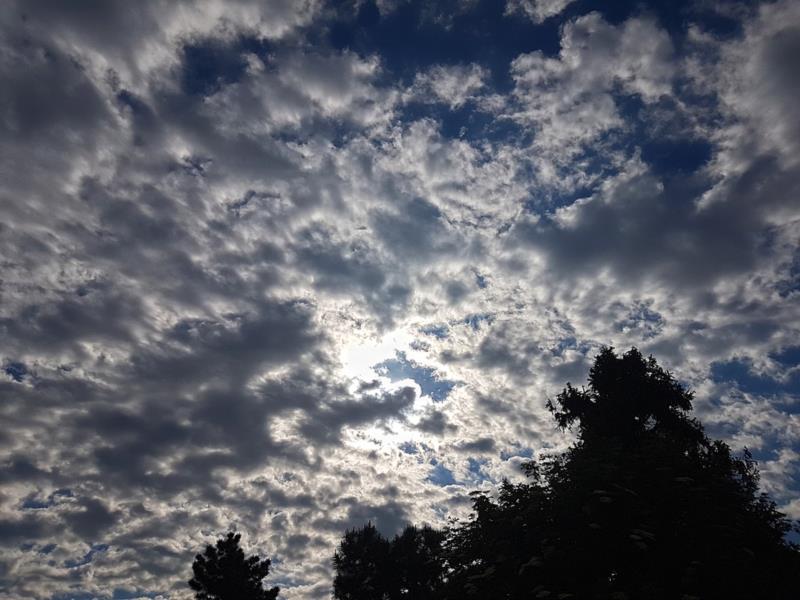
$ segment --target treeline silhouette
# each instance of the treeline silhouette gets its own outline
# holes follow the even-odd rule
[[[795,526],[764,493],[759,493],[759,476],[755,461],[747,450],[737,457],[725,443],[708,439],[701,424],[690,416],[693,396],[652,358],[645,359],[635,348],[619,356],[609,347],[597,355],[586,388],[567,387],[547,405],[559,427],[575,429],[578,440],[565,452],[525,463],[526,484],[503,483],[495,496],[481,491],[472,493],[473,511],[468,519],[441,530],[411,526],[389,541],[371,523],[345,533],[334,556],[333,597],[337,600],[589,599],[606,600],[795,600],[800,597],[800,547],[786,539]],[[198,600],[261,598],[276,596],[216,595],[198,591]],[[192,588],[199,590],[198,567],[209,568],[198,554]],[[247,573],[239,560],[236,573]],[[255,556],[250,565],[261,564]]]

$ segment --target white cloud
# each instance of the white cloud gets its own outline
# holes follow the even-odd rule
[[[457,109],[473,98],[484,87],[487,71],[478,64],[449,66],[437,65],[422,74],[418,74],[409,93],[409,99],[421,102],[438,102],[449,105],[451,109]]]
[[[571,160],[588,145],[595,143],[607,132],[625,127],[625,119],[620,113],[613,93],[637,94],[646,104],[671,93],[675,67],[672,60],[673,48],[669,35],[648,18],[633,18],[617,26],[605,22],[599,13],[591,13],[566,24],[563,29],[560,54],[555,58],[546,56],[540,51],[521,55],[512,62],[511,72],[516,84],[514,94],[519,104],[513,118],[535,130],[534,148],[544,153],[543,161],[554,160],[560,162]],[[547,181],[553,177],[544,170],[540,172]]]
[[[557,15],[563,11],[566,7],[573,3],[574,0],[507,0],[505,10],[506,14],[522,14],[528,17],[535,23],[541,23],[547,19]]]

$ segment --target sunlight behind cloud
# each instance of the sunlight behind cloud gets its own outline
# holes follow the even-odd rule
[[[403,329],[397,329],[386,334],[379,339],[356,339],[344,342],[340,354],[343,374],[349,378],[368,381],[378,378],[373,368],[377,364],[396,356],[398,352],[406,352],[414,338],[409,332]]]

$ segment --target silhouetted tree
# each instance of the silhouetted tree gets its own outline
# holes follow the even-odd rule
[[[800,587],[800,550],[785,538],[793,525],[766,495],[759,493],[757,465],[748,451],[736,457],[724,442],[709,440],[699,422],[689,416],[693,397],[672,375],[634,349],[619,356],[610,348],[601,351],[591,369],[587,388],[568,387],[547,404],[561,428],[573,427],[579,437],[568,451],[525,464],[529,483],[514,485],[504,481],[496,495],[475,491],[471,518],[447,530],[437,572],[443,584],[435,597],[450,600],[469,598],[499,598],[512,600],[534,598],[633,600],[734,600],[743,599],[786,600],[796,598]],[[368,577],[376,581],[392,581],[387,573],[400,571],[401,557],[390,552],[387,566],[373,566]],[[352,563],[348,576],[352,587],[365,573]],[[373,598],[355,595],[336,598]]]
[[[390,570],[392,575],[389,579],[390,583],[389,596],[390,600],[435,600],[439,598],[444,581],[443,550],[444,533],[425,526],[420,528],[409,526],[392,540],[390,551]]]
[[[333,585],[334,597],[339,600],[384,600],[390,587],[388,580],[390,572],[389,556],[390,552],[390,543],[378,531],[371,522],[361,528],[350,530],[346,532],[333,559],[336,574]]]
[[[451,570],[447,597],[456,598],[469,594],[506,598],[694,599],[795,598],[800,580],[800,553],[784,538],[792,525],[766,496],[758,493],[758,472],[749,452],[736,458],[724,442],[708,440],[700,423],[688,416],[693,396],[651,358],[644,359],[636,348],[618,357],[610,347],[599,354],[590,372],[588,388],[568,387],[547,405],[561,427],[577,426],[578,440],[566,453],[526,465],[531,484],[502,486],[496,499],[480,493],[473,498],[474,517],[451,532],[448,545]]]
[[[226,537],[218,540],[216,546],[208,545],[203,554],[197,554],[192,566],[194,577],[188,582],[197,600],[276,600],[280,588],[263,589],[262,581],[269,573],[271,563],[269,559],[261,560],[257,555],[246,558],[243,551],[239,546],[240,534],[228,533]]]
[[[425,526],[418,528],[410,525],[390,541],[383,537],[372,524],[368,523],[363,528],[347,531],[334,557],[336,575],[334,582],[334,597],[338,600],[438,600],[444,583],[443,550],[444,533]]]

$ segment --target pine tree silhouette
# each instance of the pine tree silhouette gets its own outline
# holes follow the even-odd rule
[[[196,600],[275,600],[279,592],[278,586],[267,590],[263,588],[262,581],[269,573],[271,563],[269,559],[261,560],[257,555],[246,558],[243,551],[239,546],[240,534],[231,532],[224,538],[218,540],[215,546],[208,545],[203,554],[197,554],[192,566],[194,577],[187,583],[195,593]]]

